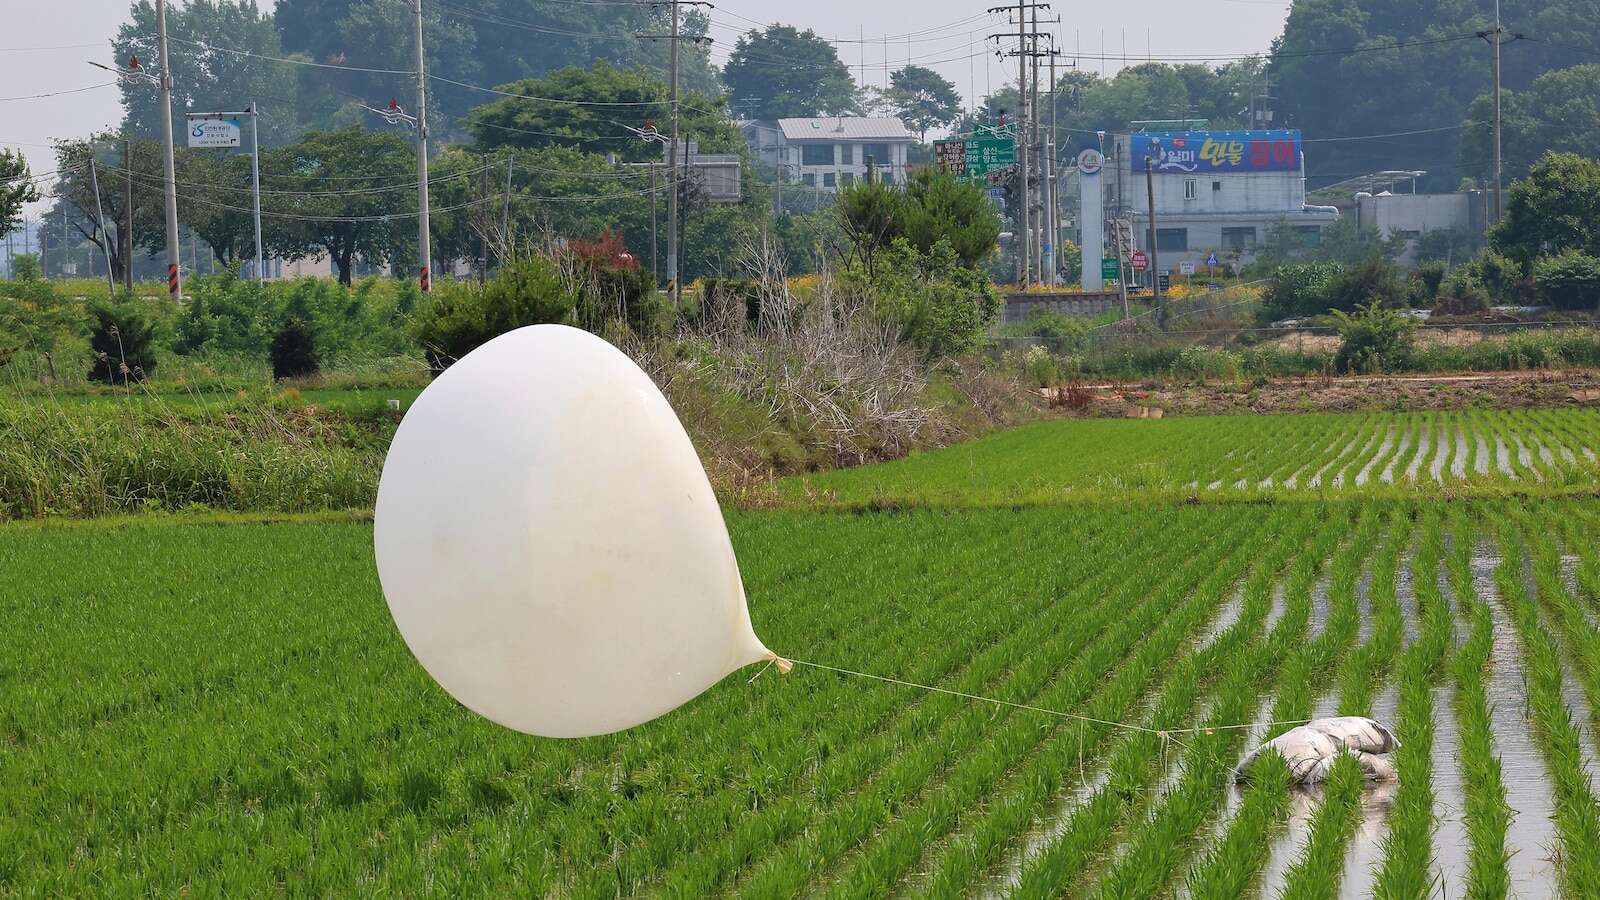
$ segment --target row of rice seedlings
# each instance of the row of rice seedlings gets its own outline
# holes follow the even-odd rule
[[[1016,640],[1031,620],[1051,611],[1049,595],[1037,587],[1039,573],[1011,570],[985,587],[1018,595],[1018,600],[929,651],[908,644],[899,637],[907,629],[940,632],[946,623],[968,615],[983,593],[959,578],[961,572],[998,551],[1016,548],[1020,535],[1001,531],[1002,543],[982,545],[918,573],[908,584],[898,578],[865,577],[864,569],[847,569],[833,594],[845,609],[861,604],[853,595],[880,600],[897,595],[917,604],[925,594],[940,598],[927,615],[907,609],[911,616],[885,622],[883,632],[857,638],[848,620],[838,622],[812,646],[829,645],[828,656],[836,661],[870,655],[910,676],[937,681],[951,672],[970,678],[974,661],[997,655],[996,646]],[[792,703],[785,697],[796,684],[771,676],[750,687],[739,681],[729,687],[760,705],[743,723],[720,722],[687,748],[663,748],[642,764],[652,766],[657,758],[671,761],[718,758],[733,749],[761,772],[761,794],[781,798],[789,782],[806,770],[816,747],[855,747],[860,735],[886,730],[891,734],[922,727],[927,708],[907,708],[879,692],[865,696],[832,678],[803,670],[797,679],[806,679],[807,703]],[[591,859],[577,858],[567,872],[580,880],[567,888],[578,893],[605,881],[628,888],[654,878],[684,847],[696,846],[707,828],[726,827],[750,809],[750,785],[738,780],[701,790],[693,809],[670,803],[639,807],[637,815],[595,814],[588,810],[572,810],[548,825],[560,829],[569,845],[590,834],[597,855]],[[1118,542],[1108,542],[1067,560],[1066,572],[1074,575],[1095,550],[1106,551]],[[608,849],[604,837],[620,826],[632,836],[624,848]],[[991,516],[955,518],[970,528]],[[728,735],[749,728],[749,735],[730,744]],[[956,526],[950,536],[955,539],[964,529]],[[684,771],[685,780],[696,778],[694,771]]]
[[[1328,420],[1324,418],[1313,426],[1304,428],[1305,440],[1277,456],[1276,466],[1269,469],[1260,483],[1270,487],[1295,488],[1304,479],[1307,467],[1317,465],[1341,446],[1345,431],[1339,424],[1339,420]]]
[[[1271,834],[1285,819],[1289,810],[1287,787],[1288,770],[1281,758],[1271,754],[1256,763],[1238,806],[1221,836],[1191,871],[1187,885],[1188,896],[1202,900],[1240,897],[1254,884],[1267,860]],[[1331,543],[1310,548],[1296,560],[1295,568],[1285,583],[1285,611],[1279,627],[1286,634],[1304,636],[1309,621],[1312,589],[1323,559],[1334,549]]]
[[[1082,755],[1088,738],[1087,725],[1068,725],[1039,753],[1007,778],[1007,782],[987,800],[976,823],[943,849],[930,864],[931,878],[917,894],[939,897],[956,897],[968,894],[975,881],[1013,847],[1020,834],[1056,803],[1065,783],[1084,767],[1074,764],[1074,755]],[[1341,532],[1321,517],[1302,514],[1287,526],[1293,532],[1257,565],[1243,591],[1244,602],[1237,621],[1215,641],[1231,644],[1255,630],[1271,610],[1273,577],[1295,552],[1297,561],[1321,559],[1304,552],[1307,545],[1325,547],[1339,539]],[[1097,729],[1096,742],[1103,739],[1103,729]]]
[[[1112,837],[1112,828],[1142,802],[1143,794],[1140,788],[1162,749],[1157,736],[1140,733],[1127,737],[1112,757],[1108,770],[1111,774],[1105,786],[1075,810],[1059,837],[1025,863],[1016,896],[1046,898],[1060,893],[1080,878]],[[1351,631],[1355,623],[1353,588],[1355,577],[1336,574],[1345,570],[1356,571],[1375,539],[1379,518],[1362,509],[1350,542],[1334,557],[1335,581],[1348,581],[1351,587],[1348,618]],[[1187,710],[1193,703],[1192,688],[1182,682],[1172,685],[1162,702]],[[1328,636],[1326,630],[1321,638],[1304,644],[1291,655],[1291,664],[1307,655],[1306,648],[1318,646]],[[1180,713],[1160,705],[1157,712],[1165,714],[1156,721],[1169,721]],[[1288,634],[1293,625],[1287,617],[1282,625]]]
[[[1460,507],[1453,508],[1450,518],[1451,549],[1447,561],[1447,579],[1462,615],[1470,621],[1470,633],[1449,662],[1455,686],[1454,706],[1460,742],[1457,760],[1461,768],[1465,800],[1463,818],[1470,845],[1468,854],[1467,893],[1472,898],[1505,898],[1510,890],[1507,839],[1512,813],[1507,801],[1500,757],[1496,751],[1485,676],[1494,645],[1494,619],[1488,604],[1476,593],[1471,566],[1475,537],[1472,517]]]
[[[1279,626],[1265,640],[1236,652],[1237,661],[1219,691],[1219,700],[1207,719],[1209,729],[1191,735],[1191,745],[1184,755],[1184,774],[1179,784],[1163,800],[1145,825],[1129,838],[1126,852],[1112,865],[1098,885],[1096,895],[1106,899],[1161,893],[1176,876],[1181,864],[1189,858],[1199,829],[1216,813],[1232,777],[1232,766],[1249,731],[1236,725],[1246,722],[1261,705],[1261,695],[1270,687],[1283,659],[1304,640],[1304,632]]]
[[[1600,845],[1600,808],[1583,765],[1580,733],[1562,696],[1563,667],[1559,645],[1542,627],[1536,601],[1530,597],[1524,571],[1526,550],[1523,536],[1512,522],[1502,525],[1501,543],[1503,558],[1495,573],[1497,587],[1511,614],[1527,664],[1528,692],[1536,740],[1547,762],[1556,805],[1555,816],[1561,844],[1558,866],[1564,892],[1573,896],[1600,896],[1600,857],[1592,851]]]
[[[1304,423],[1284,422],[1262,428],[1263,423],[1253,419],[1246,419],[1242,424],[1253,427],[1254,435],[1240,429],[1229,434],[1229,438],[1240,442],[1236,454],[1227,460],[1228,464],[1224,474],[1219,475],[1222,486],[1230,490],[1255,490],[1263,479],[1263,473],[1272,469],[1274,460],[1290,449],[1304,446],[1317,438],[1316,429],[1307,427]]]
[[[1402,657],[1399,676],[1400,686],[1397,731],[1402,745],[1394,752],[1399,783],[1393,797],[1382,863],[1373,895],[1382,898],[1418,898],[1431,896],[1436,880],[1432,864],[1435,799],[1432,770],[1434,735],[1434,682],[1448,654],[1454,635],[1452,614],[1439,587],[1439,569],[1444,550],[1442,517],[1435,508],[1423,517],[1412,567],[1417,613],[1422,622],[1421,634]]]
[[[694,777],[705,768],[704,759],[721,760],[713,771],[750,772],[731,787],[745,791],[745,809],[754,797],[760,804],[781,791],[781,784],[772,778],[781,764],[785,771],[804,767],[812,746],[807,731],[784,718],[783,711],[791,707],[813,713],[813,707],[786,699],[781,692],[753,692],[738,682],[728,687],[728,696],[763,696],[762,710],[726,722],[727,716],[716,718],[710,739],[725,746],[695,754],[693,748],[667,756],[648,752],[628,763],[619,773],[626,784],[639,782],[639,772],[645,775],[664,764],[681,773],[668,783],[683,781],[688,792],[695,791]],[[560,835],[564,861],[561,869],[572,874],[585,874],[593,869],[582,861],[586,858],[603,860],[635,841],[621,839],[621,835],[635,835],[649,821],[667,821],[675,827],[685,808],[682,800],[670,796],[657,798],[655,790],[641,796],[626,796],[627,803],[617,803],[615,791],[593,788],[583,791],[583,798],[602,804],[579,803],[567,814],[538,822],[538,831],[531,835],[535,840],[548,841],[543,835]],[[913,668],[927,652],[890,636],[853,651],[848,647],[836,648],[843,652],[864,652],[874,644],[879,658]],[[860,735],[865,724],[854,716],[858,705],[841,698],[823,706],[838,719],[853,723],[853,731],[832,739],[850,747],[852,734]],[[898,586],[875,587],[857,571],[857,583],[834,596],[860,595],[858,602],[879,603],[885,594],[899,593]],[[904,622],[905,627],[923,627],[935,633],[939,624],[960,621],[965,607],[970,608],[974,596],[964,596],[961,603],[937,610],[937,617],[928,623]],[[647,877],[653,854],[629,854],[626,874],[616,876],[618,886],[634,883],[636,878]],[[953,572],[968,570],[980,559],[994,558],[997,548],[979,546],[973,555],[964,554]],[[1014,590],[1018,579],[1007,571],[987,587],[1005,592]],[[998,516],[963,517],[977,531],[997,522]],[[1001,545],[1011,549],[1028,547],[1025,535],[1008,534]],[[971,653],[974,645],[963,644],[964,633],[946,642],[954,651]],[[584,835],[598,826],[606,842],[584,840]],[[1044,573],[1026,572],[1020,583],[1031,583]],[[595,847],[592,851],[567,853],[568,845]],[[1038,517],[1032,517],[1031,530],[1039,530]],[[727,750],[739,751],[733,759],[726,759]],[[663,721],[676,723],[679,712]],[[937,595],[940,582],[935,582],[931,592]],[[770,687],[775,683],[767,679],[759,684]],[[994,617],[1004,624],[1010,616]],[[1018,524],[1029,526],[1028,517]],[[831,686],[831,678],[820,682]],[[704,810],[715,815],[715,807]],[[441,856],[440,866],[449,859]],[[615,874],[617,867],[606,867]],[[470,851],[471,843],[461,848]]]
[[[682,848],[700,848],[692,854],[659,849],[668,856],[653,873],[684,894],[705,891],[729,877],[757,853],[793,835],[832,801],[849,796],[859,785],[892,759],[896,747],[927,738],[926,732],[936,724],[934,709],[944,715],[966,708],[968,701],[939,695],[924,695],[907,705],[905,690],[874,685],[861,701],[899,710],[892,719],[861,731],[853,744],[847,734],[830,737],[824,746],[837,747],[820,766],[797,765],[787,770],[791,776],[774,785],[774,799],[755,811],[733,809],[726,817],[695,816],[691,823],[733,829],[721,839],[712,831],[690,826]],[[1064,570],[1054,575],[1058,590],[1046,596],[1047,607],[1031,612],[1037,622],[1018,628],[965,663],[948,687],[970,693],[997,693],[1012,675],[1011,664],[1018,654],[1040,640],[1039,632],[1072,640],[1059,651],[1073,656],[1117,614],[1123,611],[1107,604],[1103,598],[1124,596],[1144,576],[1179,562],[1177,555],[1163,551],[1146,560],[1135,554],[1124,569],[1100,566],[1098,572]],[[822,675],[845,698],[862,691],[863,683]],[[598,869],[584,879],[589,885],[603,883],[604,873]],[[798,740],[796,749],[815,745],[815,740]],[[732,802],[748,807],[747,797],[733,796]],[[1078,596],[1094,601],[1082,607],[1073,602]],[[810,788],[790,783],[804,775]],[[781,693],[788,685],[769,684],[767,688]],[[1074,628],[1058,627],[1061,619],[1073,622]],[[821,714],[828,705],[811,707]]]
[[[841,864],[847,854],[855,857],[843,876],[833,879],[836,890],[888,884],[899,867],[915,861],[925,838],[939,833],[933,823],[950,822],[957,811],[985,792],[986,785],[1027,752],[1044,734],[1036,714],[975,708],[962,721],[961,741],[940,740],[897,759],[895,768],[912,776],[889,781],[890,791],[853,798],[849,804],[869,813],[841,822],[835,833],[840,838],[811,847],[800,861],[787,854],[776,868],[757,873],[746,889],[757,894],[786,893],[814,877],[827,875],[827,866]],[[1171,657],[1175,646],[1208,619],[1245,562],[1240,547],[1231,551],[1239,563],[1192,558],[1184,567],[1186,575],[1154,590],[1154,601],[1130,609],[1124,603],[1121,618],[1102,640],[1083,652],[1065,672],[1047,683],[1046,674],[1060,670],[1061,656],[1044,647],[1017,661],[1017,668],[1039,684],[1023,693],[999,698],[1054,709],[1078,710],[1101,694],[1120,694],[1131,704]],[[983,735],[984,746],[963,758],[955,755]],[[825,821],[817,830],[826,838],[829,828]],[[1274,524],[1271,519],[1256,523],[1257,528]]]
[[[250,748],[245,760],[261,759],[261,764],[248,764],[229,779],[236,785],[226,793],[247,800],[256,791],[251,785],[256,782],[269,783],[275,777],[271,771],[273,758],[294,759],[298,766],[307,766],[307,749],[316,749],[317,741],[305,742],[305,734],[287,733],[279,734],[283,720],[303,722],[315,731],[318,720],[328,718],[320,708],[295,710],[295,699],[303,703],[304,693],[295,693],[303,674],[313,678],[326,676],[330,656],[337,662],[341,652],[335,642],[314,658],[303,654],[290,660],[293,667],[286,672],[290,677],[274,683],[274,702],[280,695],[289,700],[281,712],[273,708],[278,703],[262,704],[251,717],[235,724],[228,732],[230,737],[238,733],[249,739],[239,745]],[[193,810],[185,807],[197,803],[208,805],[206,794],[215,802],[216,789],[202,784],[199,796],[186,796],[186,792],[172,789],[187,780],[183,765],[197,761],[179,754],[173,766],[164,758],[144,758],[144,742],[127,740],[127,725],[137,723],[123,723],[122,727],[104,735],[105,747],[98,753],[91,752],[103,741],[100,733],[94,734],[92,743],[85,748],[93,762],[85,768],[90,771],[105,771],[115,776],[120,768],[126,768],[123,781],[117,782],[118,791],[124,783],[134,794],[127,803],[117,803],[118,808],[131,811],[150,808],[143,802],[136,802],[140,794],[149,791],[151,801],[164,801],[164,795],[175,794],[169,815],[185,819]],[[385,727],[396,722],[416,722],[415,697],[426,696],[433,701],[434,691],[426,686],[425,676],[417,675],[402,646],[395,642],[392,649],[386,645],[381,655],[384,665],[375,668],[363,658],[355,669],[371,680],[370,684],[393,683],[393,677],[385,678],[384,669],[405,673],[406,690],[398,692],[393,699],[386,695],[373,695],[358,678],[352,688],[352,696],[362,696],[366,700],[361,709],[353,711],[348,720],[336,720],[340,736],[351,741],[350,745],[368,749],[366,734],[382,734]],[[177,531],[177,539],[169,543],[184,544],[187,537],[198,559],[192,561],[181,551],[172,557],[172,565],[190,575],[196,561],[205,560],[204,567],[210,568],[212,560],[228,560],[236,557],[247,558],[252,554],[237,554],[237,547],[220,551],[205,546],[214,536],[232,534],[235,542],[250,538],[253,552],[259,552],[265,538],[281,533],[274,528],[263,535],[256,534],[256,530],[229,532],[189,529]],[[363,604],[363,615],[352,617],[368,635],[389,633],[369,571],[360,572],[357,577],[351,577],[338,566],[330,566],[323,560],[317,563],[333,578],[340,580],[342,587],[353,588],[364,601],[376,601]],[[371,569],[362,547],[370,545],[370,532],[365,529],[351,529],[354,538],[351,558],[359,569]],[[206,709],[220,700],[232,705],[233,697],[222,694],[212,696],[206,705],[195,710],[194,715],[201,722],[214,721],[217,715]],[[335,614],[326,620],[309,623],[312,643],[327,637],[325,625],[339,624],[342,618]],[[321,609],[322,605],[285,602],[279,608],[265,607],[267,621],[280,614],[279,610],[296,612],[302,609]],[[558,749],[564,752],[571,748],[608,745],[609,741],[602,739],[594,742],[544,743],[541,748]],[[301,535],[298,541],[285,541],[285,545],[296,545],[311,541],[320,545],[322,536],[308,529],[290,529],[288,533]],[[259,593],[258,583],[272,583],[270,574],[257,579],[244,572],[239,580],[245,585],[251,585],[250,594]],[[285,563],[280,561],[266,568],[276,574],[278,581],[289,581],[293,586],[288,596],[295,596],[294,590],[306,590],[292,579],[283,579],[281,573]],[[262,674],[243,668],[240,673],[246,679],[236,687],[245,687],[253,694],[253,682],[259,682]],[[158,733],[171,730],[169,719],[158,717],[151,719],[149,732]],[[245,642],[246,649],[240,663],[247,664],[249,655],[254,654],[257,665],[267,661],[260,658],[260,648]],[[283,559],[308,556],[300,546],[280,548]],[[428,704],[435,709],[442,707],[460,720],[471,720],[446,702]],[[246,609],[237,604],[227,607],[214,607],[237,619]],[[40,762],[44,765],[65,762],[49,758],[61,752],[47,750]],[[336,758],[348,758],[348,747],[341,748],[336,741],[328,750],[337,750]],[[197,773],[210,783],[210,776],[205,774],[212,766],[203,763]],[[685,720],[693,718],[700,704],[696,704],[682,714]],[[164,534],[160,529],[130,531],[134,537],[147,533]],[[150,542],[136,541],[105,542],[111,546]],[[798,621],[805,621],[803,610],[797,609],[793,613]],[[281,677],[275,666],[268,677],[276,679]],[[248,608],[250,595],[238,598]],[[342,719],[347,707],[333,711]],[[376,746],[377,754],[381,760],[384,749]],[[125,766],[116,765],[118,759],[128,760]],[[185,743],[176,735],[172,735],[181,747]],[[517,743],[528,745],[527,739],[517,739]],[[107,792],[96,792],[94,796],[105,797]],[[252,774],[251,768],[266,770]],[[289,747],[279,747],[280,742],[289,743]],[[167,715],[167,710],[156,710],[160,714]],[[166,808],[169,802],[160,802],[161,807]],[[315,779],[315,771],[306,773]],[[73,756],[82,751],[74,748]],[[366,780],[372,780],[370,769]],[[307,565],[317,560],[314,555]],[[174,609],[173,615],[184,614]],[[475,729],[480,736],[483,729]]]
[[[963,569],[1008,545],[1002,543],[919,572],[904,589],[895,583],[899,578],[880,579],[883,588],[913,599],[929,594],[940,597],[938,620],[919,616],[886,623],[883,632],[865,641],[840,641],[827,634],[816,646],[828,646],[822,657],[842,663],[871,654],[880,665],[897,665],[904,676],[936,682],[950,676],[967,685],[982,685],[1000,671],[996,663],[1054,608],[1049,592],[1038,589],[1034,575],[1015,570],[983,587],[1017,595],[1016,601],[979,621],[965,634],[919,653],[901,637],[905,630],[940,630],[944,619],[967,616],[985,594],[959,579]],[[813,748],[849,747],[856,752],[860,735],[879,733],[897,738],[927,727],[930,706],[899,704],[899,697],[876,691],[862,696],[859,687],[804,669],[789,679],[807,679],[807,703],[790,703],[781,698],[798,685],[772,676],[734,690],[755,693],[775,708],[754,723],[761,745],[750,761],[772,773],[763,779],[763,794],[784,797],[792,781],[807,771]],[[619,885],[630,891],[655,878],[686,849],[706,843],[717,828],[726,828],[750,810],[748,786],[735,782],[701,795],[692,810],[666,804],[628,822],[629,844],[572,870],[575,881],[567,886],[574,895]],[[1116,546],[1116,542],[1093,542],[1062,560],[1064,575],[1085,576],[1089,559]],[[616,825],[613,818],[560,823],[565,833],[604,832]],[[706,735],[706,744],[677,753],[720,755],[728,738],[719,729]],[[880,593],[859,580],[852,590],[847,579],[837,595],[848,598],[848,592]],[[1117,521],[1113,531],[1125,540],[1124,524]],[[817,652],[807,651],[795,655],[812,659]],[[835,626],[854,632],[846,621]],[[828,714],[842,706],[845,714]]]
[[[1403,626],[1402,615],[1396,593],[1396,572],[1401,553],[1411,542],[1410,509],[1391,509],[1386,537],[1372,561],[1368,589],[1371,624],[1367,641],[1353,654],[1346,654],[1338,710],[1341,715],[1370,715],[1374,690],[1385,676],[1401,643]],[[1305,848],[1286,874],[1283,897],[1331,897],[1337,894],[1344,872],[1349,843],[1354,836],[1362,797],[1359,789],[1353,796],[1332,783],[1325,785]]]
[[[1364,777],[1353,757],[1340,756],[1321,787],[1322,797],[1312,820],[1309,839],[1302,854],[1289,869],[1280,900],[1307,900],[1336,897],[1343,870],[1345,849],[1357,826]]]
[[[1593,546],[1595,531],[1578,527],[1578,517],[1569,517],[1557,531],[1561,538],[1549,533],[1547,524],[1553,517],[1548,507],[1540,507],[1531,516],[1524,513],[1521,520],[1524,531],[1530,535],[1542,532],[1543,539],[1532,541],[1533,572],[1537,597],[1546,611],[1555,619],[1589,711],[1591,742],[1595,741],[1595,725],[1600,722],[1600,631],[1592,624],[1578,598],[1563,579],[1561,552],[1564,545],[1580,551]]]

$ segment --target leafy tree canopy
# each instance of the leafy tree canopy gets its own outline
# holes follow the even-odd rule
[[[1536,257],[1573,250],[1600,257],[1600,161],[1568,153],[1549,153],[1534,166],[1527,177],[1511,185],[1503,219],[1491,232],[1491,244],[1496,250],[1518,259],[1527,268]]]
[[[0,229],[9,234],[16,225],[23,206],[38,199],[38,193],[31,180],[29,168],[26,159],[20,151],[16,152],[0,148]]]
[[[858,100],[853,79],[832,44],[808,30],[801,32],[792,26],[776,25],[740,36],[722,73],[737,113],[766,121],[788,118],[851,113],[858,111]]]
[[[929,129],[953,124],[961,114],[961,99],[953,84],[933,70],[918,66],[909,65],[891,75],[891,89],[887,97],[896,115],[925,142]]]

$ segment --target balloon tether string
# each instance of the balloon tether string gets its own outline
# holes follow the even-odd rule
[[[1071,720],[1155,735],[1162,741],[1162,752],[1164,757],[1167,743],[1177,734],[1212,733],[1220,730],[1306,724],[1310,719],[1302,719],[1266,722],[1252,722],[1160,729],[1137,724],[1119,722],[1053,709],[1008,701],[935,686],[788,657],[782,657],[769,651],[765,665],[749,681],[753,682],[770,667],[775,665],[781,674],[787,674],[796,665],[964,698],[970,700],[1019,709]],[[1080,728],[1080,742],[1084,739]]]

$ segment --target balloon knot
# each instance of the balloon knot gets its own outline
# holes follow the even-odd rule
[[[787,675],[791,672],[794,666],[793,662],[778,655],[768,650],[767,660],[773,664],[781,674]]]

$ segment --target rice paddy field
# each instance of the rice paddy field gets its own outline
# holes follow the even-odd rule
[[[736,674],[683,708],[627,733],[571,742],[506,732],[457,706],[414,662],[391,623],[372,566],[371,526],[359,515],[267,522],[152,516],[98,522],[0,525],[0,895],[225,895],[660,897],[1600,897],[1600,500],[1600,416],[1593,409],[1049,423],[894,463],[782,483],[775,508],[727,511],[758,634],[787,657],[939,687],[936,692],[808,667]],[[1235,787],[1229,769],[1257,743],[1312,715],[1371,714],[1396,728],[1398,782],[1371,786],[1349,765],[1317,791],[1287,787],[1281,765]]]

